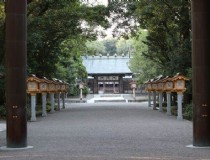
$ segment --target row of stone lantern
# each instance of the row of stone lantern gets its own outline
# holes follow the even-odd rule
[[[68,84],[68,83],[62,81],[54,78],[51,80],[47,79],[46,77],[40,78],[39,78],[34,75],[30,75],[32,76],[27,77],[27,93],[31,95],[31,121],[36,121],[36,95],[38,94],[42,94],[42,116],[47,116],[46,103],[46,97],[48,92],[50,95],[51,109],[51,113],[55,112],[55,94],[57,94],[58,100],[57,99],[58,106],[58,110],[60,110],[60,96],[62,93],[63,107],[64,109],[65,107],[65,94],[67,93],[69,85]]]
[[[148,102],[148,106],[151,107],[151,93],[153,93],[153,109],[156,110],[156,93],[159,93],[159,111],[162,112],[163,94],[163,92],[166,92],[167,96],[167,115],[171,115],[171,94],[172,92],[176,92],[177,94],[178,110],[178,114],[177,118],[178,120],[182,120],[183,119],[182,110],[182,106],[183,94],[186,90],[185,85],[186,80],[190,80],[188,78],[183,75],[179,73],[178,73],[174,76],[168,76],[166,77],[160,76],[155,79],[151,79],[146,82],[145,83],[145,90],[148,91],[148,95],[149,97]]]

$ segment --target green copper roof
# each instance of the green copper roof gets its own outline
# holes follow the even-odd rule
[[[83,59],[83,65],[85,66],[88,73],[89,74],[130,74],[132,73],[129,68],[128,65],[128,63],[130,59],[129,57],[119,57],[111,56],[107,57],[107,56],[88,56],[84,56]]]

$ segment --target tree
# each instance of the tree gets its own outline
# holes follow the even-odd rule
[[[110,54],[108,55],[112,56],[117,52],[116,49],[116,44],[117,40],[112,38],[110,39],[106,39],[103,41],[102,41],[106,49],[106,54]]]
[[[95,55],[102,54],[102,55],[106,53],[106,49],[102,41],[95,40],[97,41],[88,41],[85,43],[86,49],[87,54],[90,55]]]
[[[4,62],[5,64],[4,60],[4,56],[5,46],[4,48],[5,42],[4,38],[5,36],[5,20],[4,3],[2,2],[0,2],[0,74],[3,75],[4,75],[5,71]],[[1,77],[0,75],[0,111],[1,109],[1,105],[3,105],[5,101],[5,77],[3,76]]]
[[[177,72],[182,72],[183,74],[187,74],[188,70],[191,66],[191,38],[190,34],[191,30],[190,13],[190,0],[158,1],[157,0],[153,1],[144,0],[138,1],[110,1],[108,6],[112,15],[112,19],[116,26],[114,35],[122,35],[127,38],[131,35],[133,35],[137,37],[140,36],[137,31],[139,25],[143,28],[148,30],[148,35],[144,42],[148,46],[148,50],[143,52],[143,56],[147,59],[149,59],[158,65],[162,69],[163,74],[168,75],[174,74]]]
[[[81,40],[81,39],[77,37],[77,39],[70,39],[66,40],[61,43],[60,48],[62,53],[64,53],[59,56],[59,62],[56,64],[57,70],[55,73],[56,77],[58,77],[72,84],[75,84],[75,80],[76,78],[81,79],[86,79],[87,77],[87,73],[85,68],[82,63],[82,58],[83,57],[79,56],[83,54],[81,49],[83,46],[85,42]]]
[[[143,57],[143,52],[145,52],[148,50],[148,46],[143,42],[145,41],[147,36],[148,36],[148,31],[146,30],[142,30],[142,28],[139,32],[141,33],[139,37],[137,38],[133,38],[132,42],[135,49],[132,55],[132,57],[130,61],[129,62],[129,66],[131,70],[135,75],[138,82],[140,84],[144,83],[147,80],[153,78],[160,74],[161,71],[159,66],[154,62],[144,56]]]
[[[187,74],[187,70],[191,67],[191,51],[190,32],[191,28],[190,24],[190,2],[185,0],[181,1],[175,0],[177,1],[150,1],[152,2],[144,1],[139,1],[139,7],[137,11],[139,17],[139,21],[142,26],[143,27],[147,28],[149,33],[147,38],[144,43],[148,45],[148,50],[142,54],[146,57],[159,65],[164,74],[172,75],[178,72],[182,72],[183,74]]]
[[[121,37],[117,42],[116,45],[117,54],[120,55],[126,55],[131,56],[133,53],[134,52],[133,41],[134,40],[130,39],[127,40]]]
[[[39,76],[45,76],[50,77],[55,76],[55,72],[57,68],[56,64],[60,61],[59,55],[62,54],[59,47],[61,43],[67,39],[72,39],[78,36],[86,39],[90,38],[93,39],[96,37],[96,33],[94,31],[94,26],[101,25],[105,26],[109,23],[105,18],[105,14],[107,14],[105,6],[98,6],[90,7],[83,4],[83,6],[79,0],[74,1],[68,0],[54,1],[56,0],[51,0],[47,1],[30,1],[28,8],[28,65],[28,73],[36,74]],[[81,24],[85,22],[89,25],[85,27]]]

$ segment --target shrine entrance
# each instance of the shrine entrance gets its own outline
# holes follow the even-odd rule
[[[6,56],[5,54],[7,72],[6,75],[6,106],[8,115],[7,118],[7,147],[14,148],[27,147],[27,132],[26,109],[26,80],[27,40],[27,0],[19,0],[17,5],[17,1],[11,1],[6,1],[6,50]],[[210,74],[209,70],[210,66],[210,47],[209,43],[210,31],[210,1],[206,0],[192,0],[192,46],[193,62],[192,60],[193,72],[193,123],[194,127],[193,143],[194,146],[210,146],[210,82]],[[16,83],[12,82],[16,78]],[[115,63],[116,66],[121,63]],[[19,33],[17,34],[10,34],[12,33]],[[14,58],[15,55],[18,59]],[[114,68],[120,68],[119,66]]]

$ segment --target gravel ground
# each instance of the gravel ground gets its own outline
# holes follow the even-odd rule
[[[192,122],[188,121],[177,121],[175,117],[164,114],[147,107],[147,103],[143,102],[144,103],[113,103],[79,104],[66,104],[67,108],[53,114],[48,114],[48,116],[38,118],[37,122],[28,122],[28,145],[35,147],[33,149],[18,151],[0,151],[0,160],[72,160],[206,160],[210,159],[210,149],[197,149],[187,148],[186,146],[192,143]],[[6,131],[0,133],[0,147],[6,144]]]

